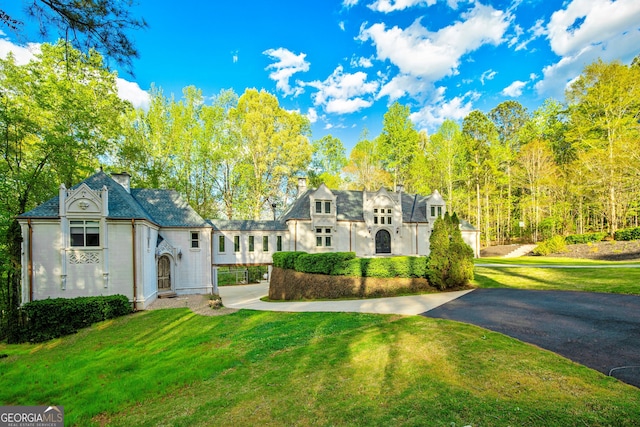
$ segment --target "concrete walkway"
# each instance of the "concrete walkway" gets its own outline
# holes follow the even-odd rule
[[[417,315],[433,309],[473,291],[471,290],[386,298],[376,298],[360,300],[321,301],[299,302],[267,302],[259,300],[268,294],[268,283],[264,282],[255,285],[221,286],[219,292],[225,307],[240,309],[248,309],[266,311],[299,312],[350,312],[386,314]]]

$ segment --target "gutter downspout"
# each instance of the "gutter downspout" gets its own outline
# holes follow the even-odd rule
[[[33,237],[32,239],[33,232],[32,228],[31,219],[27,219],[28,227],[28,284],[29,298],[28,302],[33,301],[33,260],[32,262],[33,254],[32,245]]]
[[[135,219],[131,218],[132,232],[132,249],[133,271],[133,310],[137,312],[137,271],[136,252],[135,247],[136,249],[136,236],[135,223]]]

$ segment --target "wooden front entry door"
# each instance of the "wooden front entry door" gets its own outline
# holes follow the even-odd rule
[[[158,291],[167,291],[171,290],[171,270],[170,259],[166,256],[162,256],[158,261]]]
[[[376,234],[375,240],[376,248],[376,254],[391,254],[391,238],[390,233],[386,230],[379,230]]]

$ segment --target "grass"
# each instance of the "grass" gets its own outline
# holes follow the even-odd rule
[[[635,263],[628,263],[546,257],[522,257],[513,259],[495,258],[484,258],[476,260],[476,264],[500,264],[506,266],[494,267],[484,267],[476,265],[474,272],[475,277],[473,285],[483,288],[512,288],[538,290],[582,291],[593,292],[601,292],[640,295],[640,268],[623,267]],[[541,265],[553,265],[560,268],[536,268]],[[533,267],[507,267],[514,264],[521,265],[530,265]],[[614,268],[601,268],[601,266],[614,266],[621,266]],[[584,268],[568,268],[576,265],[584,266]]]
[[[397,425],[496,426],[519,425],[569,426],[600,425],[633,425],[640,417],[640,390],[558,356],[494,332],[464,324],[437,319],[383,315],[331,313],[278,313],[242,311],[226,316],[202,317],[182,308],[144,312],[95,325],[75,335],[37,345],[0,345],[0,352],[10,356],[0,360],[0,402],[4,405],[56,404],[65,406],[66,425],[156,426],[243,425]]]

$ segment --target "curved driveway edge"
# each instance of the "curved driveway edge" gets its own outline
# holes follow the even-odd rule
[[[563,291],[548,291],[509,289],[478,289],[473,292],[428,312],[422,314],[426,317],[449,319],[469,323],[495,331],[555,352],[572,360],[640,388],[640,296],[615,294]]]
[[[471,290],[385,298],[375,298],[360,300],[321,301],[297,302],[267,302],[259,300],[268,294],[268,282],[254,285],[220,286],[219,293],[225,307],[240,309],[247,309],[267,311],[298,312],[351,312],[383,314],[417,315],[433,309],[471,292]]]

